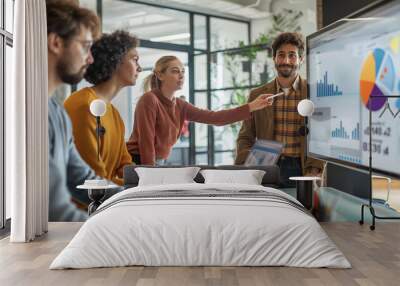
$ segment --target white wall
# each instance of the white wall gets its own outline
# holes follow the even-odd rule
[[[302,29],[303,36],[306,36],[316,31],[317,29],[316,6],[316,0],[274,0],[270,6],[262,8],[268,9],[271,8],[270,15],[273,13],[278,13],[284,8],[302,11],[303,15],[299,22]],[[271,16],[267,17],[268,18],[252,20],[252,26],[251,33],[253,41],[257,37],[262,33],[267,33],[271,26]]]
[[[273,13],[279,13],[283,8],[291,9],[303,12],[303,16],[300,19],[299,23],[301,27],[301,32],[305,38],[306,36],[311,34],[317,31],[316,1],[317,0],[272,0],[270,5],[265,5],[268,7],[262,7],[265,9],[269,9],[271,8],[269,17],[262,19],[253,20],[252,23],[251,33],[252,41],[259,37],[260,34],[268,32],[272,25],[272,19],[271,17]],[[305,61],[300,70],[301,76],[306,77],[306,70]]]

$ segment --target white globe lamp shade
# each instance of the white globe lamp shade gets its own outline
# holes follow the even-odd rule
[[[90,105],[90,111],[92,115],[101,117],[102,116],[106,113],[106,104],[103,100],[99,99],[96,99],[92,101]]]
[[[313,114],[314,110],[314,104],[311,100],[307,99],[304,99],[300,101],[297,107],[298,112],[301,116],[306,117],[310,116]]]

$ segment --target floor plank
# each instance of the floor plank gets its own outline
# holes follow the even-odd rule
[[[398,274],[400,270],[400,224],[393,222],[378,222],[376,230],[371,232],[368,225],[360,226],[354,223],[325,223],[321,224],[330,237],[343,252],[352,264],[353,269],[315,269],[280,267],[128,267],[76,270],[63,270],[51,271],[47,268],[58,253],[63,249],[80,227],[81,223],[49,223],[49,233],[31,243],[26,244],[18,243],[9,243],[8,237],[0,241],[0,285],[86,285],[125,285],[148,286],[178,286],[183,285],[206,286],[225,285],[236,286],[295,285],[313,286],[318,285],[355,285],[368,286],[372,285],[381,286],[399,285]]]

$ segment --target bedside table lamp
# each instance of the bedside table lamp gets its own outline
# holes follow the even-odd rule
[[[106,193],[106,189],[113,188],[116,186],[110,186],[107,180],[103,179],[94,179],[92,180],[85,180],[84,185],[77,186],[77,190],[78,189],[88,190],[88,195],[91,201],[88,207],[88,212],[89,216],[96,211],[96,210],[101,204],[104,198]],[[105,133],[105,128],[101,124],[100,117],[106,113],[107,108],[106,104],[103,100],[99,99],[94,99],[90,104],[90,112],[96,119],[96,133],[97,149],[98,159],[100,162],[100,136],[103,136]]]
[[[313,114],[314,110],[314,104],[311,100],[307,99],[304,99],[300,101],[297,107],[298,112],[301,116],[306,117],[310,116]]]
[[[313,114],[314,110],[314,104],[311,100],[307,99],[303,99],[298,103],[297,110],[300,115],[306,117],[305,121],[306,119]],[[298,131],[299,135],[304,136],[308,135],[309,131],[306,125],[303,125],[305,126],[301,126]],[[306,122],[307,125],[307,121]]]
[[[97,148],[98,158],[100,161],[100,136],[103,136],[105,133],[105,129],[102,125],[101,127],[100,117],[104,115],[106,112],[106,104],[103,100],[99,99],[96,99],[91,102],[90,107],[90,111],[92,115],[96,117],[96,132]]]
[[[311,210],[313,206],[312,197],[313,199],[313,181],[320,180],[320,177],[308,176],[300,176],[298,177],[290,177],[289,179],[296,182],[296,196],[299,201],[309,210]],[[297,107],[297,111],[301,116],[306,117],[305,120],[314,113],[314,104],[311,100],[307,99],[302,99],[299,103]],[[299,128],[298,132],[300,136],[308,136],[309,131],[306,125]]]

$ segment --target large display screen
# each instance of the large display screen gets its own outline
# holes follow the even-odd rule
[[[386,97],[400,95],[400,1],[390,1],[369,7],[364,11],[342,20],[312,35],[307,38],[307,69],[309,88],[309,98],[315,103],[315,112],[309,120],[309,131],[308,152],[311,156],[356,166],[369,167],[369,130],[372,134],[372,166],[375,170],[395,175],[400,177],[400,98]],[[372,120],[371,129],[369,122],[370,111]]]

